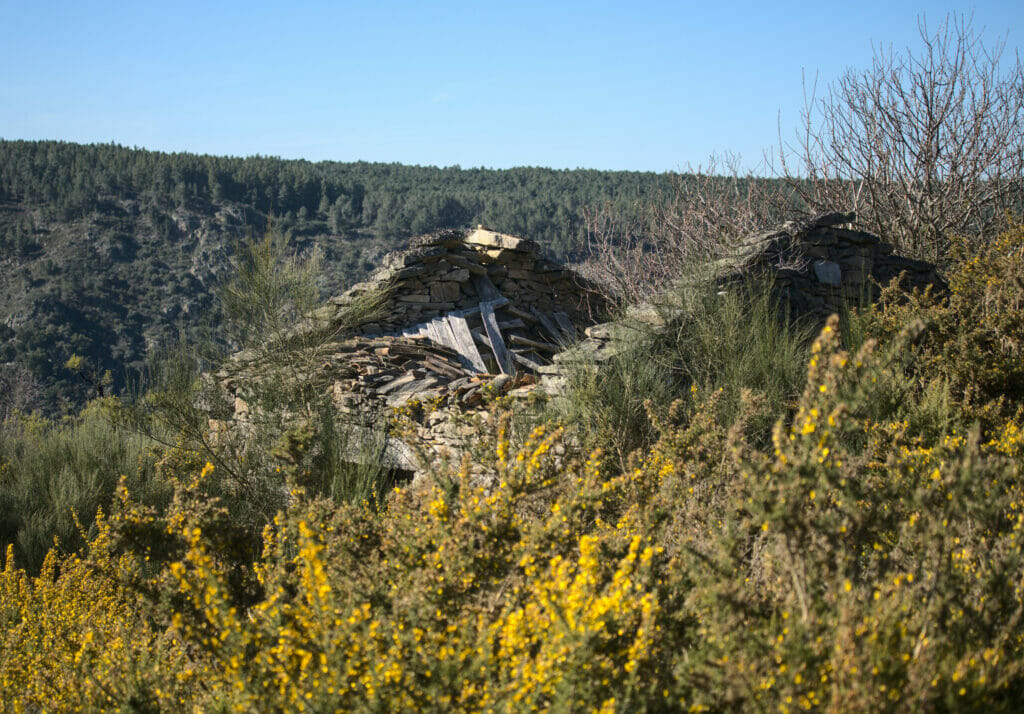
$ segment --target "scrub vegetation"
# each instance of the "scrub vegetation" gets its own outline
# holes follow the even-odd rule
[[[269,379],[253,385],[262,417],[242,436],[214,428],[230,412],[204,378],[218,353],[192,346],[167,358],[133,399],[105,396],[62,418],[32,414],[27,396],[0,413],[0,711],[780,711],[1018,711],[1024,690],[1024,228],[1011,213],[981,227],[996,205],[967,220],[977,231],[922,231],[916,245],[939,254],[949,291],[906,294],[889,285],[876,304],[856,306],[817,325],[785,321],[764,284],[722,292],[699,279],[716,239],[734,239],[721,202],[685,214],[693,250],[670,252],[671,222],[685,215],[675,202],[636,220],[610,214],[598,256],[640,266],[648,259],[690,278],[657,291],[678,317],[678,329],[634,333],[609,363],[574,374],[567,397],[528,405],[494,396],[474,435],[473,457],[431,463],[422,489],[395,482],[387,469],[351,467],[353,449],[380,449],[366,434],[346,431],[328,400]],[[295,324],[315,295],[306,258],[282,257],[272,240],[242,251],[222,309],[241,340]],[[263,357],[282,370],[316,358],[316,331],[309,332]],[[768,203],[745,202],[737,220],[757,214]],[[661,230],[618,236],[623,225]],[[375,432],[402,428],[400,412]]]

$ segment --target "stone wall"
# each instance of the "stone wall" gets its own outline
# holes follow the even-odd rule
[[[570,365],[580,362],[597,368],[623,345],[623,336],[631,331],[661,329],[681,318],[682,312],[648,304],[632,306],[615,322],[597,322],[609,307],[600,290],[572,271],[545,258],[535,242],[479,228],[475,230],[447,230],[415,239],[407,250],[391,253],[368,281],[329,301],[326,320],[371,295],[379,307],[371,321],[349,330],[325,347],[319,369],[304,377],[321,386],[340,410],[373,430],[403,414],[412,432],[404,438],[429,454],[447,451],[458,454],[475,431],[457,416],[468,413],[486,416],[487,395],[525,396],[538,387],[553,395],[565,389]],[[732,255],[716,264],[713,283],[720,291],[751,278],[769,278],[790,316],[806,320],[823,320],[847,299],[859,303],[877,298],[879,287],[901,275],[903,288],[946,287],[932,265],[901,257],[877,237],[851,227],[853,214],[826,214],[808,221],[789,222],[776,229],[758,233],[739,243]],[[235,400],[237,421],[244,421],[250,412],[244,396],[253,372],[230,368],[218,375]],[[394,436],[387,456],[396,468],[418,471],[418,464],[407,444]]]
[[[855,214],[828,213],[806,221],[789,221],[779,228],[758,233],[739,244],[734,255],[722,262],[727,267],[722,283],[747,279],[752,276],[770,276],[778,293],[792,316],[822,319],[839,310],[843,303],[864,304],[878,299],[879,285],[885,286],[902,274],[901,287],[907,291],[932,285],[945,290],[945,284],[932,264],[896,255],[891,246],[872,234],[849,227],[855,222]]]
[[[540,247],[533,241],[487,230],[481,226],[474,230],[447,230],[415,238],[408,249],[386,255],[382,267],[365,282],[356,285],[330,303],[342,306],[365,294],[384,289],[388,292],[381,316],[360,329],[366,335],[395,334],[406,328],[457,310],[471,309],[482,301],[507,298],[514,316],[521,312],[563,313],[574,326],[591,324],[606,311],[607,305],[598,288],[570,270],[543,257]]]
[[[479,228],[472,230],[447,230],[414,239],[408,249],[387,255],[382,266],[367,281],[328,301],[328,309],[319,311],[318,321],[295,329],[333,332],[328,325],[341,322],[341,313],[366,298],[377,306],[370,321],[340,332],[332,342],[323,346],[314,371],[301,377],[313,383],[362,429],[381,429],[401,415],[416,429],[415,443],[428,451],[461,450],[470,428],[456,423],[455,414],[479,410],[487,394],[525,394],[535,387],[539,371],[550,363],[552,356],[578,340],[584,330],[606,314],[607,302],[597,287],[570,270],[545,258],[536,242]],[[231,365],[217,375],[234,400],[236,422],[250,418],[247,393],[259,376],[252,355],[239,354]],[[395,468],[415,471],[418,467],[410,449],[393,438],[386,457]]]

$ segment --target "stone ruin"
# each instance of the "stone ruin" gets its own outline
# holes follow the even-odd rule
[[[732,256],[723,262],[729,267],[724,280],[733,281],[751,276],[771,276],[782,303],[794,317],[810,317],[822,321],[831,314],[839,311],[843,303],[864,304],[878,299],[880,289],[898,277],[902,290],[924,289],[930,285],[944,290],[946,286],[933,264],[897,255],[891,246],[872,234],[844,226],[853,224],[856,219],[855,213],[826,213],[805,221],[789,221],[779,228],[758,233],[739,243]]]
[[[413,239],[408,249],[387,255],[380,269],[339,297],[331,298],[319,320],[329,323],[351,307],[366,299],[375,304],[372,319],[344,332],[323,348],[322,364],[307,379],[324,386],[338,409],[369,429],[381,429],[381,416],[417,412],[422,419],[417,438],[418,445],[436,450],[455,449],[465,442],[469,427],[456,425],[449,417],[455,412],[476,408],[484,402],[485,392],[521,396],[535,389],[540,372],[558,352],[577,342],[585,329],[607,314],[609,304],[598,287],[565,267],[546,259],[536,242],[480,228],[473,230],[446,230]],[[235,421],[245,421],[251,412],[245,392],[253,377],[251,356],[240,355],[217,376],[235,400]],[[415,457],[402,441],[391,438],[384,459],[396,469],[416,471]]]
[[[485,394],[525,396],[539,387],[550,396],[562,393],[574,364],[598,365],[615,353],[625,331],[663,329],[681,314],[650,304],[632,306],[614,322],[598,322],[610,309],[601,289],[574,272],[545,258],[536,242],[480,228],[473,230],[445,230],[414,239],[407,250],[392,253],[369,279],[328,302],[326,321],[367,297],[377,301],[374,317],[327,344],[322,365],[307,378],[322,386],[340,411],[365,424],[367,429],[381,429],[389,415],[417,413],[416,445],[423,453],[460,452],[476,430],[452,416],[484,409]],[[904,288],[946,287],[933,265],[897,256],[880,238],[851,227],[855,215],[833,213],[752,235],[714,266],[719,290],[752,277],[769,277],[784,309],[794,318],[822,321],[847,299],[859,303],[876,299],[881,286],[899,277]],[[246,377],[235,365],[217,374],[234,399],[236,421],[247,420]],[[402,439],[390,436],[383,459],[394,468],[414,473],[420,470],[414,453]]]
[[[823,325],[828,316],[841,310],[844,304],[861,305],[876,301],[882,288],[897,278],[901,289],[908,292],[929,287],[942,291],[948,288],[933,264],[902,257],[878,237],[851,227],[856,218],[854,213],[826,213],[807,220],[788,221],[780,227],[757,233],[737,243],[726,257],[714,264],[712,281],[720,290],[756,278],[769,280],[780,306],[789,318]],[[669,306],[642,304],[628,307],[622,319],[592,326],[585,330],[585,338],[571,349],[555,355],[551,366],[542,368],[542,384],[550,394],[564,389],[569,365],[602,363],[614,355],[622,336],[630,331],[662,329],[680,313]]]

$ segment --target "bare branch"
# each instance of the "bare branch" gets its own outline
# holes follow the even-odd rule
[[[875,48],[871,69],[862,73],[849,70],[816,100],[816,85],[807,91],[795,146],[780,143],[780,160],[791,185],[810,210],[853,210],[867,229],[884,236],[904,252],[925,259],[942,261],[952,233],[986,240],[1003,227],[1006,210],[1021,210],[1024,168],[1024,77],[1019,56],[1002,65],[1006,39],[987,46],[971,27],[970,18],[952,16],[931,33],[924,20],[919,20],[920,48],[897,53],[890,48]]]

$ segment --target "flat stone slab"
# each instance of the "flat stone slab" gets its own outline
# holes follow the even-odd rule
[[[841,269],[839,264],[831,261],[821,260],[813,261],[813,267],[815,275],[820,283],[837,287],[841,285]]]
[[[495,232],[480,227],[469,234],[465,239],[465,243],[506,250],[535,253],[539,251],[539,245],[534,241]]]

